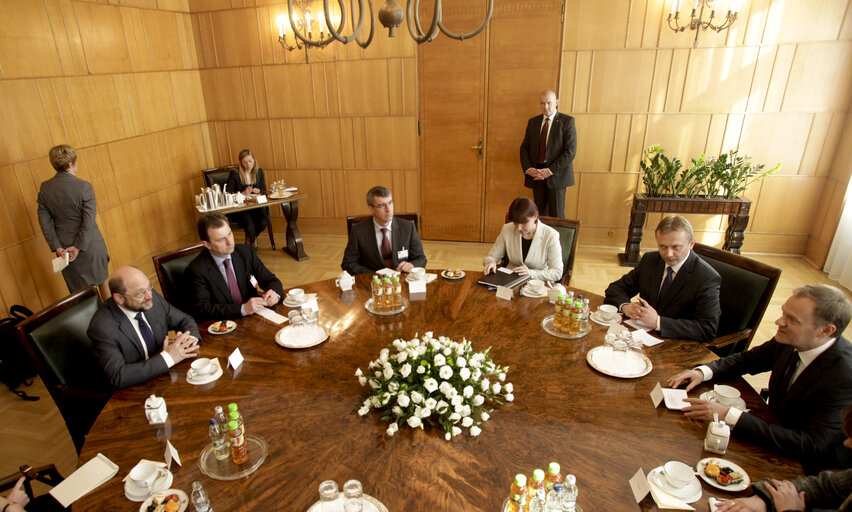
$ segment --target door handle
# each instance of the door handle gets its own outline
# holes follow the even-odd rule
[[[478,156],[482,158],[483,150],[483,140],[481,136],[478,140],[478,145],[476,146],[472,146],[471,149],[475,149],[478,150]]]

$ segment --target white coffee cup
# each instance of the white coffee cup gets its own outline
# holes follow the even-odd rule
[[[716,384],[714,387],[714,395],[718,403],[729,406],[737,402],[741,395],[740,391],[733,387],[728,385]]]
[[[665,480],[673,487],[679,489],[689,485],[694,479],[694,472],[692,468],[686,464],[678,461],[670,461],[663,465],[663,472]]]
[[[303,289],[298,288],[294,288],[288,291],[287,297],[290,301],[295,302],[302,302],[304,299],[305,293]]]
[[[131,483],[137,487],[150,490],[159,473],[156,465],[148,461],[144,461],[139,463],[130,471],[129,476]]]
[[[539,295],[543,293],[545,289],[544,285],[544,281],[539,279],[530,279],[527,283],[526,287],[527,287],[528,291],[534,294]]]
[[[196,358],[191,364],[190,372],[193,376],[198,377],[206,376],[212,374],[216,371],[216,367],[213,363],[211,359],[207,358]]]
[[[414,280],[421,280],[425,278],[426,271],[425,268],[421,267],[414,267],[410,270],[410,274]]]
[[[611,321],[615,319],[618,313],[618,310],[614,305],[605,304],[598,307],[597,313],[600,318],[606,321]]]

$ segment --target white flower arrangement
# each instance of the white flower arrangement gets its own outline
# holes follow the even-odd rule
[[[383,410],[382,420],[391,422],[385,433],[392,437],[405,423],[412,429],[438,424],[443,428],[447,441],[462,433],[465,427],[472,437],[481,434],[481,424],[490,418],[491,406],[514,400],[512,383],[499,384],[505,381],[508,368],[495,365],[488,354],[490,348],[480,352],[474,351],[469,341],[456,342],[443,336],[435,338],[430,331],[409,341],[398,339],[380,352],[378,359],[370,362],[366,373],[359,368],[355,374],[364,390],[364,398],[357,414],[364,416],[372,409]]]

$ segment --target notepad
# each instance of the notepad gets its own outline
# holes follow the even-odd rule
[[[97,456],[87,462],[53,488],[49,492],[62,506],[66,508],[78,499],[89,493],[115,476],[119,470],[118,466],[102,454],[98,452]]]

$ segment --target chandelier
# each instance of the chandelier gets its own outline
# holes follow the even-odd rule
[[[689,24],[681,26],[679,22],[680,14],[680,7],[683,0],[672,0],[671,9],[667,19],[669,27],[676,33],[683,32],[686,28],[695,31],[695,37],[692,48],[696,48],[700,30],[712,29],[718,33],[729,28],[735,21],[740,10],[742,0],[730,0],[729,8],[725,17],[721,22],[714,24],[714,19],[716,16],[716,6],[717,0],[687,0],[682,3],[687,4],[692,3]],[[704,22],[705,8],[709,10],[709,18]]]
[[[276,21],[278,26],[279,44],[288,51],[305,49],[306,63],[308,59],[307,48],[323,48],[335,40],[345,44],[353,41],[363,48],[367,48],[372,41],[376,20],[376,15],[372,0],[350,0],[348,10],[344,0],[288,0],[288,13],[279,15]],[[395,0],[386,0],[384,4],[378,11],[378,19],[384,27],[388,29],[388,37],[395,37],[395,30],[406,18],[409,34],[419,44],[434,40],[440,33],[457,40],[472,38],[484,30],[492,16],[494,0],[488,0],[486,15],[481,25],[470,33],[455,33],[447,29],[442,22],[442,0],[436,0],[431,22],[424,32],[419,13],[419,0],[408,0],[405,11]],[[360,38],[365,22],[365,17],[369,17],[369,33],[365,39]]]

